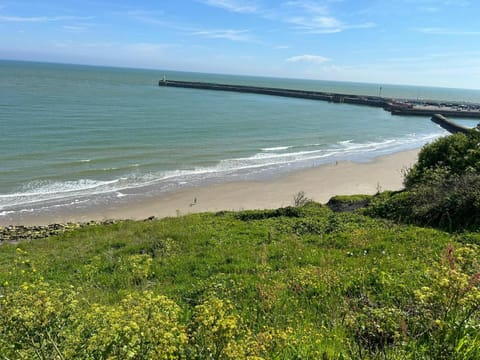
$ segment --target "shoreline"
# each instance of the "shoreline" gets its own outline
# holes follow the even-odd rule
[[[414,164],[417,160],[420,148],[387,155],[381,156],[369,162],[363,163],[344,161],[296,171],[268,180],[228,182],[187,188],[142,200],[134,200],[124,205],[85,210],[74,209],[58,214],[28,214],[14,220],[0,219],[0,226],[17,225],[33,226],[60,223],[86,223],[90,221],[121,220],[142,220],[152,217],[161,218],[203,212],[227,211],[261,209],[272,209],[292,205],[294,196],[302,190],[309,199],[325,204],[334,195],[371,194],[385,190],[400,190],[403,186],[403,171]]]

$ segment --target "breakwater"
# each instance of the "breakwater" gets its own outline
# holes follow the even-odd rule
[[[455,123],[451,121],[444,116],[439,114],[433,114],[431,121],[439,125],[446,130],[452,133],[467,133],[467,132],[472,130],[472,129]],[[478,127],[474,129],[478,130]]]
[[[240,85],[221,84],[204,82],[194,82],[186,81],[166,80],[159,80],[159,86],[174,87],[199,89],[208,90],[225,91],[245,93],[251,93],[276,96],[299,98],[326,101],[338,103],[346,103],[364,105],[379,107],[384,107],[388,105],[388,102],[383,97],[369,96],[363,96],[344,94],[316,91],[312,91],[289,89],[263,87]]]
[[[450,102],[447,104],[440,102],[430,101],[426,103],[423,101],[407,99],[391,99],[378,96],[356,95],[316,91],[311,91],[242,85],[222,84],[217,83],[182,81],[161,79],[157,85],[167,87],[190,88],[195,89],[249,93],[296,98],[326,101],[330,102],[369,106],[376,107],[380,107],[390,112],[394,115],[427,116],[432,116],[436,114],[440,114],[447,116],[469,118],[480,118],[480,104],[467,104],[459,102]]]
[[[401,107],[391,106],[388,110],[394,115],[426,116],[433,116],[436,114],[440,114],[447,117],[466,118],[480,118],[480,109],[475,108],[473,109],[461,109],[460,105],[448,107],[449,106],[421,105],[415,105],[411,107]]]

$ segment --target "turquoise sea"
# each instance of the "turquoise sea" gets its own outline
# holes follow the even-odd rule
[[[283,79],[70,65],[5,61],[0,61],[0,222],[5,223],[19,215],[37,212],[56,212],[74,208],[85,208],[128,201],[133,197],[153,196],[183,187],[215,182],[270,178],[289,171],[341,160],[368,161],[378,156],[419,147],[446,133],[427,118],[394,116],[382,109],[317,101],[260,95],[158,87],[157,83],[164,75],[169,79],[253,85],[371,95],[381,95],[386,97],[480,102],[480,91],[470,90]],[[474,126],[478,121],[462,120],[464,124]]]

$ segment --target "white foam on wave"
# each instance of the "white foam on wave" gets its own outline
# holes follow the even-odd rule
[[[179,183],[190,177],[197,178],[204,176],[221,175],[249,169],[254,169],[297,164],[302,162],[315,161],[314,164],[328,162],[328,158],[335,159],[346,158],[370,154],[372,158],[381,154],[399,151],[417,146],[421,146],[427,142],[437,138],[440,134],[426,134],[421,136],[414,134],[396,139],[386,139],[376,142],[356,143],[352,140],[346,140],[338,142],[336,146],[311,150],[296,151],[277,153],[271,152],[260,152],[248,157],[237,158],[221,160],[217,165],[210,167],[198,167],[193,169],[183,170],[176,170],[163,173],[160,180],[169,180],[178,179]]]
[[[103,186],[117,183],[119,180],[102,181],[86,179],[81,179],[74,181],[34,181],[22,187],[18,193],[0,195],[0,199],[11,198],[22,196],[32,196],[56,194],[63,194],[97,188]]]
[[[74,181],[34,181],[20,188],[17,192],[9,194],[4,194],[0,195],[0,210],[5,208],[27,204],[32,204],[44,201],[49,201],[61,199],[69,199],[88,194],[96,194],[106,192],[115,188],[115,184],[119,183],[118,179],[107,181],[103,181],[87,179],[81,179]]]
[[[1,211],[0,213],[0,217],[5,217],[9,215],[11,215],[17,213],[32,213],[36,210],[35,209],[29,208],[25,209],[22,209],[18,211],[13,210],[9,210]]]
[[[289,146],[280,146],[276,147],[262,148],[261,150],[265,152],[271,152],[287,150],[292,147]]]
[[[248,157],[224,160],[217,165],[218,170],[239,170],[247,168],[254,168],[260,166],[267,166],[298,162],[340,156],[348,156],[354,154],[360,154],[370,153],[375,154],[376,151],[384,151],[389,149],[393,152],[416,145],[420,146],[427,142],[436,138],[439,134],[427,134],[419,137],[415,134],[411,134],[402,138],[392,139],[386,139],[376,142],[357,143],[352,140],[347,140],[339,141],[336,146],[311,150],[307,150],[278,153],[270,153],[260,152]]]
[[[263,149],[259,152],[247,157],[227,159],[222,160],[213,166],[191,168],[142,174],[137,172],[125,175],[118,179],[99,181],[101,180],[83,179],[72,181],[53,181],[33,182],[22,187],[16,193],[0,195],[0,215],[5,217],[13,207],[25,207],[30,204],[52,201],[75,205],[75,199],[89,197],[95,195],[112,193],[115,197],[120,198],[127,196],[122,190],[159,185],[169,189],[210,179],[220,178],[241,172],[245,174],[253,174],[264,169],[296,168],[315,165],[339,159],[366,158],[370,159],[381,154],[391,153],[410,148],[419,147],[443,134],[436,133],[422,135],[414,134],[394,139],[386,139],[376,142],[357,143],[350,139],[341,141],[330,147],[313,146],[295,147],[281,147]],[[308,150],[301,150],[301,148],[311,148]]]

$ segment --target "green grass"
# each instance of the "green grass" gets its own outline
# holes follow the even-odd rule
[[[329,204],[333,209],[353,211],[358,207],[368,206],[357,212],[336,212],[310,201],[300,192],[296,197],[297,207],[258,211],[208,213],[144,222],[123,221],[112,224],[86,226],[47,239],[0,246],[0,359],[406,359],[480,359],[480,249],[479,216],[478,133],[445,138],[425,147],[420,153],[419,162],[406,176],[407,191],[366,196],[336,196]]]
[[[87,313],[92,304],[116,307],[129,294],[140,294],[146,291],[165,296],[180,307],[179,323],[189,335],[189,344],[175,356],[190,358],[208,358],[206,341],[212,334],[200,331],[194,314],[214,298],[231,305],[230,314],[240,321],[235,323],[238,331],[226,340],[217,358],[247,358],[246,352],[229,355],[228,351],[252,338],[257,346],[255,356],[280,359],[335,358],[381,357],[383,353],[400,358],[413,351],[410,347],[417,341],[407,329],[402,339],[390,334],[397,334],[412,307],[419,307],[414,292],[429,284],[428,270],[438,264],[449,244],[458,247],[471,242],[478,242],[478,233],[454,235],[437,230],[397,224],[350,213],[333,213],[328,208],[311,202],[304,207],[265,211],[206,213],[146,222],[123,221],[114,224],[87,227],[49,239],[0,247],[0,285],[8,281],[4,291],[16,292],[24,282],[35,284],[40,276],[51,288],[74,289],[80,313]],[[372,327],[376,315],[388,329],[379,335],[375,333],[360,334],[350,320],[355,319],[354,324],[366,320],[365,328]],[[68,339],[60,338],[58,344],[59,349],[67,348]],[[0,355],[20,354],[25,344],[18,348]],[[35,272],[29,271],[31,265],[20,263],[23,258],[35,266]],[[0,333],[9,327],[5,321],[0,327]],[[73,322],[67,326],[67,333],[75,326]],[[18,255],[17,247],[28,253]],[[417,356],[428,358],[428,351]],[[218,333],[213,339],[223,339]],[[365,320],[362,314],[369,314]]]

